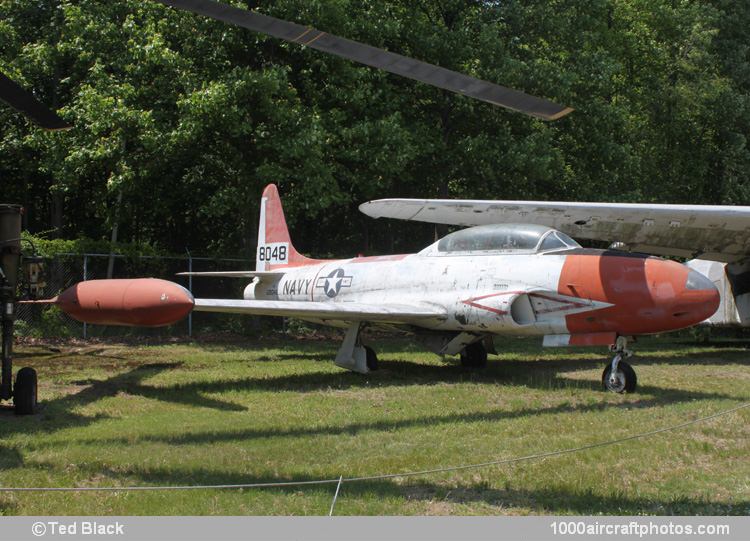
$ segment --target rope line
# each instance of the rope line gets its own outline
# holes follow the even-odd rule
[[[0,492],[86,492],[99,491],[103,492],[132,491],[166,491],[189,490],[266,488],[337,484],[336,497],[342,484],[345,483],[403,478],[482,468],[495,465],[503,465],[564,455],[618,444],[680,429],[717,418],[750,407],[750,401],[732,408],[677,424],[620,438],[575,447],[511,458],[457,466],[453,466],[408,472],[384,474],[368,476],[344,477],[317,480],[272,482],[236,484],[144,486],[98,487],[0,487]]]

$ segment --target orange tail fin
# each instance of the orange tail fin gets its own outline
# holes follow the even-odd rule
[[[277,187],[273,184],[269,184],[264,190],[261,201],[260,212],[260,220],[258,232],[258,244],[256,258],[256,271],[267,271],[290,266],[298,266],[317,263],[316,261],[303,256],[297,252],[291,241]]]

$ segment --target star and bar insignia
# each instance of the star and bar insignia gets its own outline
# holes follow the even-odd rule
[[[345,287],[350,287],[352,282],[352,276],[346,276],[343,268],[337,268],[324,277],[319,277],[316,284],[316,288],[322,288],[327,296],[331,298],[337,296],[341,289]]]

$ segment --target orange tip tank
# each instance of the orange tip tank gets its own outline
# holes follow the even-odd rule
[[[79,321],[92,324],[130,326],[157,327],[169,325],[178,322],[190,313],[194,305],[194,298],[188,290],[176,283],[156,278],[140,278],[136,279],[114,279],[92,280],[81,282],[69,288],[54,298],[40,301],[21,301],[30,304],[53,304],[59,306],[62,311]]]

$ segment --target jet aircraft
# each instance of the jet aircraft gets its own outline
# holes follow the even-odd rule
[[[375,351],[363,343],[362,330],[369,325],[404,328],[430,350],[445,357],[458,354],[466,367],[482,367],[487,361],[487,345],[493,335],[541,335],[545,345],[611,346],[615,355],[602,374],[604,388],[617,392],[632,392],[638,383],[634,370],[622,358],[631,355],[626,344],[631,337],[667,332],[695,325],[713,315],[719,305],[719,291],[705,276],[677,262],[643,254],[583,248],[565,233],[543,224],[490,223],[453,232],[417,253],[330,260],[310,259],[300,254],[292,244],[276,185],[267,186],[262,197],[255,271],[184,273],[199,276],[250,278],[242,300],[195,299],[194,311],[223,312],[291,317],[348,329],[335,361],[338,365],[364,374],[378,366]]]
[[[191,312],[219,312],[290,317],[346,329],[345,337],[335,359],[337,365],[364,374],[378,367],[376,351],[363,341],[363,331],[369,327],[398,328],[409,332],[423,346],[441,356],[460,356],[461,364],[472,369],[485,365],[492,336],[541,336],[545,346],[609,346],[614,354],[601,375],[604,388],[614,392],[633,392],[637,384],[636,373],[624,358],[631,356],[627,343],[636,336],[668,332],[698,324],[715,314],[720,302],[719,290],[707,277],[683,264],[648,254],[584,248],[564,232],[544,223],[502,223],[494,217],[484,224],[452,232],[417,253],[329,260],[311,259],[299,253],[291,241],[278,191],[273,183],[265,188],[261,201],[255,270],[182,273],[191,276],[249,278],[242,299],[194,299],[190,292],[173,283],[156,279],[94,280],[77,284],[51,301],[77,319],[91,323],[155,326],[176,322]],[[404,217],[398,210],[416,203],[400,199],[366,203],[361,208],[372,216]]]

